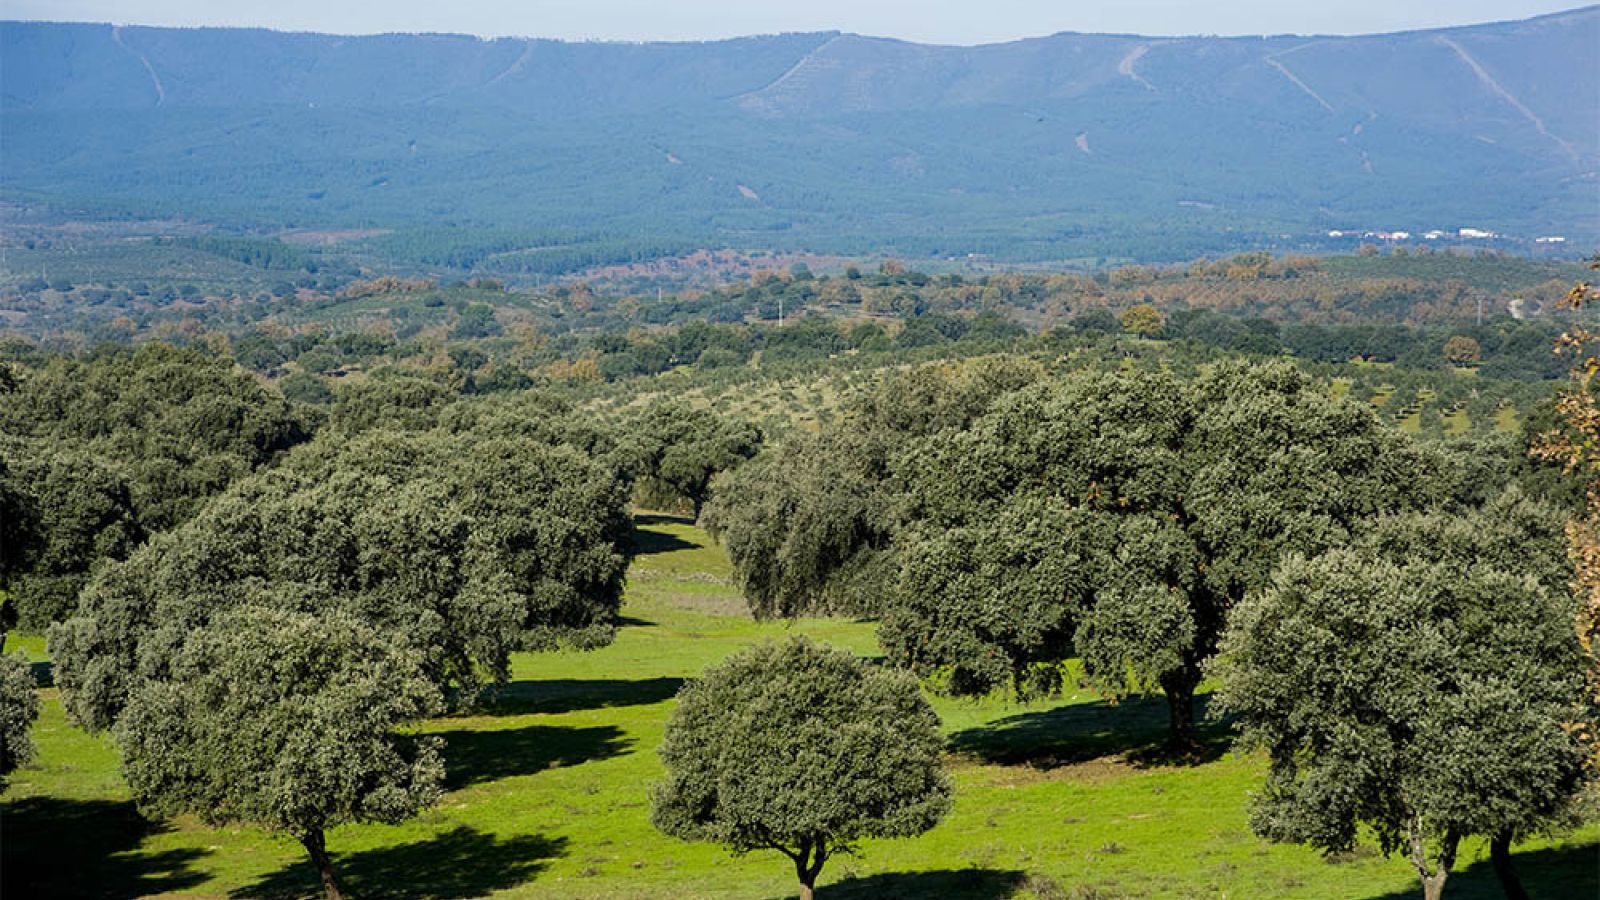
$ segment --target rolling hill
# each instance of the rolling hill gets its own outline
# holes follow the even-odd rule
[[[237,29],[174,29],[24,22],[0,22],[0,186],[9,201],[134,216],[176,215],[246,231],[304,227],[396,229],[400,256],[451,241],[537,258],[540,248],[592,244],[620,255],[683,245],[1052,259],[1091,255],[1167,260],[1247,246],[1314,246],[1329,228],[1454,229],[1467,226],[1523,237],[1563,234],[1582,250],[1600,233],[1600,6],[1525,21],[1364,37],[1161,38],[1068,34],[976,47],[930,46],[842,33],[792,34],[703,43],[613,44],[427,35],[336,36]]]

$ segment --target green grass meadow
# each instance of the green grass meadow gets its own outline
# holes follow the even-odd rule
[[[599,651],[518,655],[513,682],[488,709],[427,724],[447,740],[447,792],[436,808],[401,826],[351,825],[332,830],[328,840],[349,894],[356,897],[777,898],[796,895],[791,864],[773,852],[736,856],[714,846],[683,843],[658,834],[648,822],[648,789],[662,772],[655,750],[678,686],[712,663],[752,643],[798,631],[871,657],[877,653],[872,622],[824,619],[787,623],[752,623],[730,581],[726,557],[700,531],[676,519],[640,517],[641,551],[630,574],[624,625],[614,644]],[[820,880],[822,898],[1400,898],[1422,894],[1409,863],[1364,849],[1332,860],[1303,847],[1273,846],[1253,836],[1246,825],[1246,798],[1262,779],[1264,760],[1231,752],[1226,728],[1207,726],[1209,753],[1201,764],[1173,765],[1153,754],[1166,722],[1161,698],[1110,703],[1081,690],[1042,704],[934,699],[951,739],[949,763],[958,790],[953,813],[940,827],[915,840],[866,842],[859,856],[831,860]],[[13,775],[0,812],[0,868],[6,900],[40,897],[298,898],[318,895],[316,877],[297,842],[250,827],[208,828],[192,818],[150,824],[138,816],[120,776],[112,743],[67,724],[52,688],[44,688],[45,708],[34,732],[40,759]],[[1600,897],[1600,824],[1519,846],[1516,858],[1534,898]],[[1445,896],[1461,899],[1501,897],[1480,842],[1466,844]],[[6,647],[44,659],[43,639],[15,636]]]

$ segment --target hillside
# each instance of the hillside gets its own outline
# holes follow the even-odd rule
[[[977,47],[928,46],[848,34],[793,34],[704,43],[610,44],[420,35],[353,37],[231,29],[195,30],[15,22],[0,23],[0,187],[12,201],[112,214],[178,216],[243,229],[382,227],[401,231],[399,258],[463,235],[498,252],[601,245],[617,260],[698,245],[1035,259],[1106,256],[1167,260],[1247,246],[1324,247],[1328,229],[1485,229],[1523,241],[1554,233],[1580,248],[1600,234],[1600,71],[1590,50],[1600,42],[1600,6],[1525,21],[1367,37],[1154,38],[1069,34]]]

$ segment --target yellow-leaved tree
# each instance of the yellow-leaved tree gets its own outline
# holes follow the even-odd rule
[[[1590,660],[1588,675],[1594,702],[1600,706],[1600,404],[1597,400],[1596,374],[1600,372],[1600,335],[1576,322],[1557,339],[1556,352],[1573,355],[1576,361],[1571,371],[1571,384],[1558,401],[1559,426],[1539,436],[1532,451],[1536,457],[1561,463],[1568,475],[1584,479],[1586,490],[1586,511],[1574,520],[1568,526],[1569,550],[1574,568],[1574,587],[1580,601],[1575,627]],[[1600,304],[1600,288],[1588,281],[1579,281],[1561,302],[1561,308],[1580,311]],[[1591,723],[1576,725],[1600,759],[1600,739]],[[1589,262],[1590,270],[1600,270],[1600,254]]]

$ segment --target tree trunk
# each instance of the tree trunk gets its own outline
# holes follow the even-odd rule
[[[799,855],[794,857],[798,879],[800,883],[799,900],[814,900],[815,883],[827,857],[827,852],[823,843],[819,842],[815,848],[813,858],[811,845],[803,846]]]
[[[1408,833],[1412,862],[1421,880],[1424,892],[1424,900],[1441,900],[1445,883],[1452,869],[1459,841],[1459,835],[1447,832],[1441,844],[1437,866],[1431,870],[1427,859],[1423,828],[1420,816],[1413,816],[1408,827]]]
[[[324,890],[325,900],[343,900],[325,844],[325,836],[322,830],[309,831],[298,838],[306,849],[318,871]]]
[[[1530,900],[1529,896],[1521,882],[1512,860],[1510,851],[1512,836],[1511,831],[1503,831],[1493,836],[1490,845],[1492,865],[1507,900]]]
[[[1197,667],[1187,663],[1181,668],[1161,675],[1160,683],[1169,707],[1169,722],[1168,749],[1175,754],[1188,755],[1198,755],[1199,747],[1195,732],[1194,698],[1200,679],[1200,673]]]

